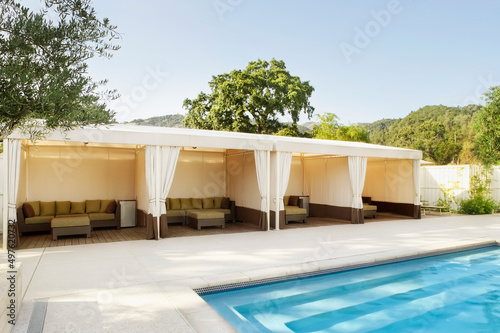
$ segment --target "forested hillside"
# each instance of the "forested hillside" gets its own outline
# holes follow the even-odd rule
[[[422,150],[424,153],[424,159],[440,164],[459,163],[473,163],[478,162],[473,152],[473,134],[472,125],[475,114],[481,109],[481,105],[471,105],[464,107],[449,107],[441,105],[425,106],[401,119],[384,119],[368,124],[363,124],[370,134],[371,143]]]
[[[160,116],[144,119],[136,119],[128,123],[130,124],[150,126],[171,127],[184,127],[183,122],[185,115],[179,114],[170,115]]]

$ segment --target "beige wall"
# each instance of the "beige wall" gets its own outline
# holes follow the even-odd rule
[[[172,185],[168,197],[171,198],[201,198],[219,196],[224,196],[226,191],[225,181],[225,168],[224,153],[220,152],[210,152],[180,151],[178,160]]]
[[[233,155],[226,156],[227,174],[227,195],[233,200],[235,200],[237,206],[260,210],[260,193],[258,187],[254,155],[254,151],[249,151],[244,153],[240,153]]]
[[[289,196],[290,195],[303,195],[303,169],[302,160],[300,156],[293,156],[291,165],[290,176],[288,186],[285,195]]]
[[[26,163],[26,177],[27,181],[26,190],[27,200],[41,200],[46,201],[61,200],[82,201],[88,199],[105,199],[128,200],[135,198],[135,149],[102,148],[78,146],[59,147],[47,146],[37,147],[29,147]]]
[[[365,184],[363,192],[363,196],[370,196],[372,200],[399,203],[413,203],[414,199],[413,168],[413,160],[392,160],[368,159],[367,164],[367,171],[365,180]]]
[[[304,159],[304,194],[309,195],[311,203],[322,204],[344,207],[350,207],[352,203],[352,192],[349,175],[348,161],[347,157],[340,157],[336,158],[308,158]]]

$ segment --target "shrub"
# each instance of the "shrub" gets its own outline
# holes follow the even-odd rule
[[[495,207],[495,203],[491,198],[486,198],[482,195],[476,195],[476,196],[466,200],[461,201],[460,213],[465,214],[473,215],[486,214],[490,214]]]

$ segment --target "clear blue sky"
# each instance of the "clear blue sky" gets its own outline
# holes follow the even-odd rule
[[[244,68],[252,60],[274,58],[284,60],[291,74],[311,83],[315,89],[311,101],[317,113],[334,112],[343,124],[369,122],[384,118],[399,118],[426,105],[440,104],[454,106],[483,102],[479,99],[489,86],[500,84],[500,1],[486,0],[399,1],[269,0],[151,0],[145,1],[119,0],[95,0],[94,5],[100,17],[108,17],[122,35],[121,48],[111,60],[98,59],[91,62],[90,74],[98,79],[109,78],[108,88],[117,88],[122,97],[112,105],[119,121],[186,112],[181,105],[185,98],[195,98],[200,91],[209,92],[208,83],[212,76]],[[300,122],[308,121],[304,115]]]

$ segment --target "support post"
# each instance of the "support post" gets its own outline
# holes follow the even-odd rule
[[[271,200],[270,196],[271,186],[271,179],[270,175],[271,175],[270,157],[270,153],[269,149],[266,153],[266,179],[267,185],[266,183],[267,189],[266,207],[267,209],[266,213],[267,219],[267,229],[269,232],[270,228],[270,208]]]
[[[276,153],[276,178],[275,176],[276,182],[276,201],[275,222],[275,230],[279,230],[279,226],[280,220],[279,215],[280,217],[280,165],[279,167],[280,161],[280,153],[278,150]]]

